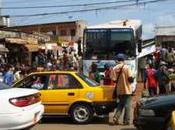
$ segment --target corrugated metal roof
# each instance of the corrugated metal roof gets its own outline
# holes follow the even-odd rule
[[[160,26],[162,27],[157,27],[155,28],[155,32],[157,36],[175,36],[175,26]]]

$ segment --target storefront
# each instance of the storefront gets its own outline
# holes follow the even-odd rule
[[[0,44],[0,65],[3,64],[5,64],[7,60],[7,55],[9,51],[3,44]]]
[[[7,54],[8,62],[8,63],[13,64],[15,63],[32,65],[32,60],[34,56],[34,55],[39,49],[39,48],[38,44],[31,44],[31,43],[29,44],[26,40],[11,38],[6,38],[5,40],[5,44],[9,51],[8,56]]]
[[[61,55],[62,55],[63,48],[62,47],[57,45],[57,43],[46,43],[42,45],[40,45],[40,48],[45,51],[45,54],[47,54],[47,58],[49,59],[51,58],[58,59],[56,58],[60,56]]]

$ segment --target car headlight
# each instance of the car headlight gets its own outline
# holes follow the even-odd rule
[[[140,113],[141,116],[155,116],[155,112],[153,110],[147,109],[140,109],[139,113]]]

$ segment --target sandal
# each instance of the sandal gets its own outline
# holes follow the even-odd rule
[[[117,118],[115,117],[113,117],[113,122],[115,125],[119,125],[119,122]]]

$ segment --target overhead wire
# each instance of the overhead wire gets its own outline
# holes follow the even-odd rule
[[[128,4],[118,5],[103,7],[96,8],[84,9],[75,10],[65,11],[56,12],[46,13],[31,14],[25,15],[10,15],[10,17],[33,17],[40,16],[55,15],[63,14],[74,13],[79,13],[93,11],[101,10],[105,10],[118,9],[124,7],[128,7],[138,5],[144,5],[154,3],[165,1],[169,1],[167,0],[151,0],[149,1],[148,1],[144,2],[146,1],[134,3],[129,4],[131,3]]]
[[[71,4],[61,5],[57,5],[43,6],[28,6],[18,7],[20,6],[16,7],[1,7],[0,9],[27,9],[42,8],[51,8],[66,7],[76,7],[87,6],[100,5],[113,4],[124,3],[131,2],[135,2],[135,0],[121,0],[119,1],[115,1],[101,2],[90,3],[86,4],[88,3],[82,4]]]
[[[7,1],[2,1],[3,4],[19,4],[17,5],[22,4],[28,4],[32,3],[41,4],[47,4],[51,3],[55,1],[57,3],[61,3],[66,2],[71,0],[64,0],[60,1],[56,0],[51,0],[47,1],[49,0],[44,1],[44,0],[39,1],[33,0],[25,0],[27,1],[21,0],[15,0],[17,1],[13,0],[12,1],[8,0],[9,1],[5,0]]]

